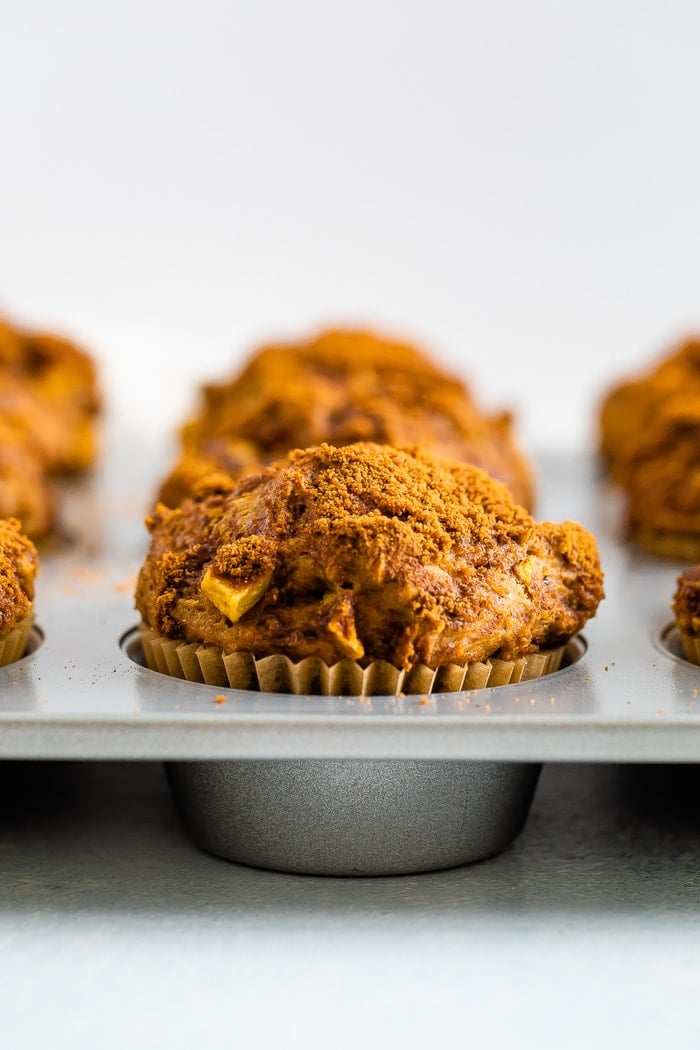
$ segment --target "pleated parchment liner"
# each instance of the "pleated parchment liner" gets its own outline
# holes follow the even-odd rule
[[[30,615],[23,620],[10,632],[0,640],[0,666],[4,666],[18,660],[24,655],[34,622],[34,616]]]
[[[700,637],[692,635],[680,629],[680,634],[684,656],[690,662],[700,665]]]
[[[151,669],[173,677],[218,687],[291,694],[370,696],[375,695],[424,694],[477,689],[529,680],[554,672],[560,667],[566,646],[507,661],[496,659],[464,665],[451,664],[434,670],[420,663],[406,672],[378,659],[364,668],[354,661],[342,660],[331,666],[318,658],[309,657],[295,663],[285,656],[275,655],[257,659],[249,652],[224,655],[219,648],[169,640],[142,625],[141,639],[146,665]]]

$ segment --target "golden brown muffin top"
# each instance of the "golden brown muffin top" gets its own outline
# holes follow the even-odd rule
[[[13,375],[26,379],[32,388],[50,398],[60,398],[69,394],[81,404],[85,411],[96,411],[99,406],[95,365],[90,356],[69,340],[51,333],[22,328],[12,324],[6,319],[0,318],[0,367]]]
[[[0,637],[4,637],[31,613],[34,588],[34,581],[38,567],[38,559],[36,549],[30,540],[22,534],[20,523],[15,518],[0,519]]]
[[[478,409],[463,382],[445,373],[414,347],[360,331],[327,331],[306,342],[268,346],[256,353],[238,375],[229,382],[205,387],[202,413],[182,430],[186,453],[161,489],[161,499],[173,506],[192,491],[193,479],[213,471],[230,470],[236,476],[256,462],[260,466],[279,458],[294,448],[305,448],[325,442],[340,446],[366,440],[401,447],[418,445],[439,456],[475,463],[510,485],[517,499],[529,506],[532,499],[531,471],[513,441],[511,419],[507,412],[488,415]]]
[[[700,565],[693,565],[682,572],[678,578],[672,606],[676,622],[679,628],[687,633],[695,636],[700,635]]]
[[[239,374],[226,383],[205,385],[203,412],[183,431],[186,443],[219,434],[246,436],[268,451],[281,450],[284,454],[293,447],[305,447],[289,441],[304,437],[318,439],[329,426],[348,430],[348,442],[364,438],[373,422],[371,417],[363,422],[359,419],[377,398],[391,400],[406,409],[428,405],[443,407],[457,401],[462,409],[465,401],[474,409],[464,384],[440,370],[428,357],[412,346],[355,330],[335,330],[324,332],[307,341],[269,345],[255,352]],[[281,419],[267,419],[264,402],[275,396],[288,406]],[[354,433],[356,427],[364,427],[365,434]],[[290,439],[287,433],[290,425],[295,430]],[[320,396],[325,393],[331,399],[329,403]]]
[[[627,496],[627,524],[630,535],[642,545],[657,552],[674,554],[675,544],[668,546],[665,537],[676,536],[691,550],[700,550],[700,391],[700,340],[689,339],[644,374],[620,384],[609,392],[601,407],[601,449],[610,466],[613,479],[625,489]]]
[[[146,624],[165,636],[220,646],[224,652],[250,651],[260,656],[281,652],[296,660],[313,654],[330,663],[345,657],[367,663],[380,657],[403,669],[419,661],[433,666],[482,660],[494,655],[508,659],[560,644],[575,634],[595,611],[604,591],[595,540],[576,523],[538,524],[513,499],[508,489],[478,468],[369,442],[339,448],[326,445],[295,452],[263,471],[171,510],[161,505],[148,523],[153,539],[137,585],[136,603]]]

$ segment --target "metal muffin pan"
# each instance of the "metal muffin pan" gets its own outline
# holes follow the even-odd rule
[[[495,855],[511,843],[524,825],[542,765],[534,763],[398,760],[384,759],[354,760],[282,759],[168,763],[168,777],[180,814],[194,841],[210,853],[253,866],[293,872],[332,875],[394,875],[453,867]]]
[[[147,453],[137,435],[113,435],[99,473],[71,490],[65,511],[67,539],[44,551],[37,590],[34,652],[0,672],[0,757],[16,759],[142,759],[167,761],[176,802],[195,840],[208,850],[243,862],[300,871],[387,873],[450,866],[493,854],[511,841],[522,825],[542,761],[691,762],[700,760],[700,669],[684,661],[671,623],[670,602],[681,564],[653,559],[630,551],[619,539],[620,500],[597,475],[594,460],[567,454],[540,457],[538,518],[576,519],[596,534],[606,575],[606,597],[597,616],[570,648],[570,665],[541,680],[474,692],[418,697],[298,697],[214,689],[162,676],[140,665],[132,596],[134,579],[147,545],[142,516],[165,464]]]

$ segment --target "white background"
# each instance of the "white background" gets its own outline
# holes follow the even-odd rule
[[[193,398],[188,384],[227,373],[243,355],[269,336],[299,337],[329,322],[366,323],[417,339],[463,372],[483,405],[516,407],[524,443],[582,445],[592,439],[594,406],[607,382],[652,359],[698,322],[700,8],[695,2],[622,0],[460,3],[455,0],[251,2],[148,0],[0,0],[0,306],[25,322],[54,325],[86,341],[103,360],[114,407],[168,435]]]

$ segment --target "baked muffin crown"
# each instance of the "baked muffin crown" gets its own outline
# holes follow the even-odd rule
[[[171,510],[161,505],[148,523],[152,533],[151,549],[138,579],[137,604],[147,625],[166,636],[216,645],[226,652],[283,653],[294,659],[315,654],[330,663],[345,657],[365,662],[383,658],[403,669],[418,661],[434,666],[480,660],[496,655],[508,659],[559,644],[581,628],[602,596],[602,578],[594,541],[579,525],[537,525],[524,508],[515,503],[507,487],[474,466],[437,460],[421,452],[368,443],[339,447],[324,445],[295,452],[260,473]]]

